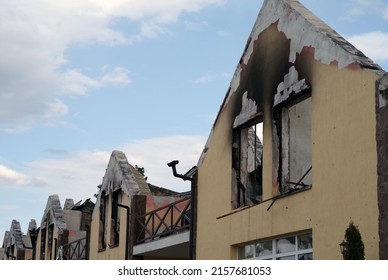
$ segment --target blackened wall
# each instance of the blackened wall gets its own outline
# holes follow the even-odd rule
[[[377,169],[378,173],[378,196],[379,218],[379,233],[380,241],[379,245],[380,255],[380,259],[388,259],[388,74],[385,74],[377,83],[376,87],[377,91],[376,95],[377,125],[376,129],[377,133],[376,137],[377,143],[378,167]]]

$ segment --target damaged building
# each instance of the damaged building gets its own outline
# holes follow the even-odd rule
[[[0,257],[24,259],[31,254],[33,259],[90,259],[94,260],[153,259],[265,259],[334,260],[343,258],[341,245],[347,228],[353,222],[359,230],[364,244],[366,259],[388,259],[388,74],[300,3],[294,0],[264,0],[264,1],[197,165],[184,175],[176,174],[176,160],[168,164],[177,178],[191,181],[191,192],[178,193],[150,184],[138,169],[129,164],[123,151],[113,151],[97,194],[95,204],[88,200],[82,204],[67,200],[62,208],[57,194],[49,197],[39,228],[30,222],[29,231],[31,247],[22,244],[20,225],[12,223],[11,231],[6,233]]]
[[[113,151],[110,158],[102,183],[99,187],[96,203],[93,213],[92,220],[90,246],[90,258],[98,260],[143,259],[187,259],[189,255],[189,234],[190,222],[189,213],[191,208],[190,201],[190,193],[179,193],[150,184],[146,180],[143,174],[136,168],[129,164],[124,153],[120,151]]]
[[[145,259],[189,259],[192,255],[192,247],[190,241],[193,232],[191,227],[192,207],[190,191],[180,193],[148,183],[141,169],[129,164],[124,153],[120,151],[113,151],[110,158],[102,183],[98,188],[96,204],[89,199],[75,203],[72,199],[66,199],[63,208],[58,194],[49,195],[39,227],[33,219],[29,224],[27,235],[22,234],[19,221],[13,220],[10,230],[6,232],[0,254],[0,260],[23,260],[27,259],[46,260],[109,260],[132,259],[140,260]]]
[[[49,196],[47,202],[41,222],[40,227],[29,232],[37,234],[36,242],[34,249],[35,259],[44,260],[70,260],[89,259],[88,255],[89,251],[89,239],[91,220],[91,214],[95,205],[89,199],[82,203],[81,202],[74,204],[73,199],[66,199],[63,208],[58,195],[54,194]]]
[[[5,232],[2,248],[0,252],[0,260],[31,260],[33,257],[33,248],[31,240],[29,233],[25,234],[22,231],[20,224],[20,222],[16,220],[12,220],[10,230]],[[34,224],[36,220],[31,220],[30,226]]]
[[[388,76],[382,69],[296,0],[265,0],[258,16],[198,164],[196,259],[342,259],[340,247],[346,229],[351,222],[358,226],[365,246],[365,258],[370,259],[388,259],[388,202],[387,198],[388,116]]]

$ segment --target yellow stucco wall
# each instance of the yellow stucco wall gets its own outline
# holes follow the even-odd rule
[[[57,227],[54,227],[53,236],[53,241],[52,248],[50,252],[50,254],[48,254],[49,250],[48,241],[48,237],[47,228],[41,229],[39,232],[36,243],[36,251],[35,256],[36,260],[40,260],[41,256],[41,246],[42,230],[46,231],[45,251],[46,252],[44,258],[45,260],[56,259],[55,250],[55,243],[54,238],[57,238],[58,241],[58,235],[59,231]]]
[[[247,242],[274,237],[306,230],[313,230],[313,251],[314,259],[342,259],[338,244],[343,240],[345,231],[351,220],[359,227],[365,246],[365,258],[370,259],[377,259],[379,255],[378,250],[377,164],[375,133],[376,126],[375,115],[375,86],[376,74],[369,70],[345,69],[339,70],[336,65],[325,65],[311,58],[302,71],[312,88],[312,139],[313,185],[312,189],[284,198],[277,200],[268,212],[270,201],[222,218],[216,218],[232,212],[230,203],[232,178],[231,150],[234,102],[233,96],[222,110],[214,127],[205,158],[199,167],[198,186],[198,215],[196,255],[198,259],[233,259],[237,257],[235,246]],[[272,124],[265,116],[264,121],[263,184],[263,195],[265,200],[277,193],[272,184]]]
[[[120,207],[119,206],[120,224],[120,228],[119,245],[111,248],[110,249],[108,245],[110,238],[111,216],[112,202],[110,198],[108,204],[107,224],[106,231],[107,236],[106,240],[107,244],[106,249],[98,252],[99,223],[99,205],[96,204],[92,219],[91,227],[90,246],[90,254],[89,256],[91,260],[119,260],[125,259],[125,253],[126,231],[126,210]],[[121,193],[121,204],[130,205],[129,198],[127,194]]]

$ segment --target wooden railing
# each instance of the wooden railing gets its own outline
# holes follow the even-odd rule
[[[135,226],[136,238],[135,243],[137,244],[142,243],[164,237],[190,229],[191,203],[190,196],[189,198],[185,198],[160,208],[154,210],[143,215],[136,217]]]

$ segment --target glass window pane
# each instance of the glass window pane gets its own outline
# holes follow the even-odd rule
[[[298,250],[302,250],[309,249],[313,248],[312,241],[312,233],[308,233],[308,234],[299,235],[298,238]]]
[[[313,258],[312,253],[308,253],[306,254],[298,255],[298,260],[312,260]]]
[[[290,256],[278,257],[277,260],[295,260],[295,256],[293,255]]]
[[[238,255],[239,259],[249,259],[254,257],[255,247],[255,245],[251,244],[253,245],[247,245],[239,248],[239,250]]]
[[[266,256],[268,255],[272,255],[272,241],[267,241],[265,242],[260,242],[257,244],[256,245],[256,257]]]
[[[291,236],[293,237],[290,237],[279,239],[276,241],[276,252],[279,253],[284,253],[296,251],[295,236]]]

